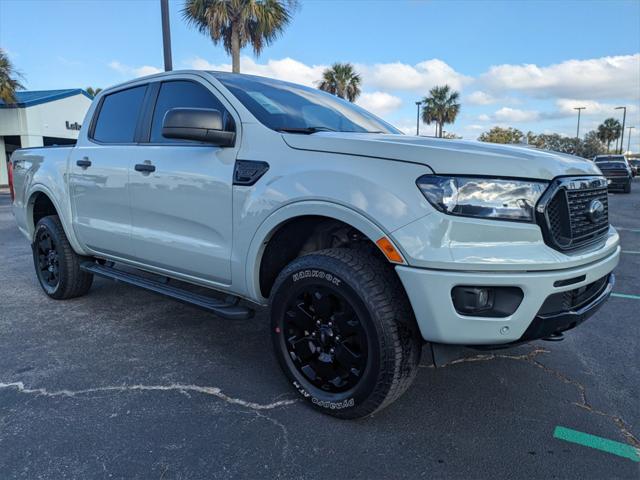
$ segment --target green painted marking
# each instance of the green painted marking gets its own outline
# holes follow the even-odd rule
[[[640,450],[632,446],[619,442],[560,426],[556,426],[553,434],[554,438],[596,449],[638,462],[640,462]]]
[[[612,293],[611,296],[621,298],[631,299],[640,300],[640,295],[624,294],[616,293]]]

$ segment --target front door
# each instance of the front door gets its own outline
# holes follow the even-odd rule
[[[89,140],[72,150],[69,182],[72,201],[74,230],[80,242],[95,252],[125,258],[131,257],[131,221],[129,188],[128,184],[131,164],[136,146],[134,142],[137,125],[147,87],[143,85],[116,91],[107,95],[102,99],[97,111],[97,117],[88,135]]]
[[[149,116],[148,143],[139,146],[134,163],[130,167],[130,183],[132,230],[132,240],[137,261],[153,267],[227,285],[231,283],[232,211],[232,179],[237,147],[225,148],[194,142],[163,138],[161,132],[162,122],[167,110],[177,107],[213,108],[220,110],[230,126],[234,121],[228,110],[218,98],[213,88],[194,79],[164,81],[160,84],[153,114]]]

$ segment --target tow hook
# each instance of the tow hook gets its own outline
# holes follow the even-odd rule
[[[563,340],[564,340],[564,336],[562,332],[557,332],[552,334],[547,337],[545,337],[541,340],[547,341],[554,342],[559,342]]]

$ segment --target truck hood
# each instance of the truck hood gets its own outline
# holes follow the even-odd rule
[[[293,134],[283,134],[284,140],[291,148],[340,154],[372,157],[423,164],[438,174],[489,175],[550,180],[561,175],[602,175],[593,162],[579,157],[531,148],[526,146],[502,145],[471,141],[449,140],[414,136],[339,132],[319,132],[311,135]]]

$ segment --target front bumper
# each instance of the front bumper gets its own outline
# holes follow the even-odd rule
[[[563,329],[572,328],[572,323],[578,324],[593,314],[606,300],[612,288],[613,275],[603,292],[578,311],[570,311],[550,316],[539,316],[540,310],[548,297],[559,292],[564,292],[588,285],[610,274],[619,262],[620,247],[616,246],[615,250],[606,257],[579,267],[548,271],[516,272],[436,270],[397,266],[396,270],[404,286],[414,311],[423,338],[428,341],[447,344],[470,345],[495,345],[513,343],[542,337]],[[519,287],[525,293],[522,301],[514,313],[507,317],[497,318],[460,315],[455,309],[451,297],[451,290],[458,285],[494,286],[506,286]],[[584,276],[583,280],[569,285],[556,287],[560,282]]]

